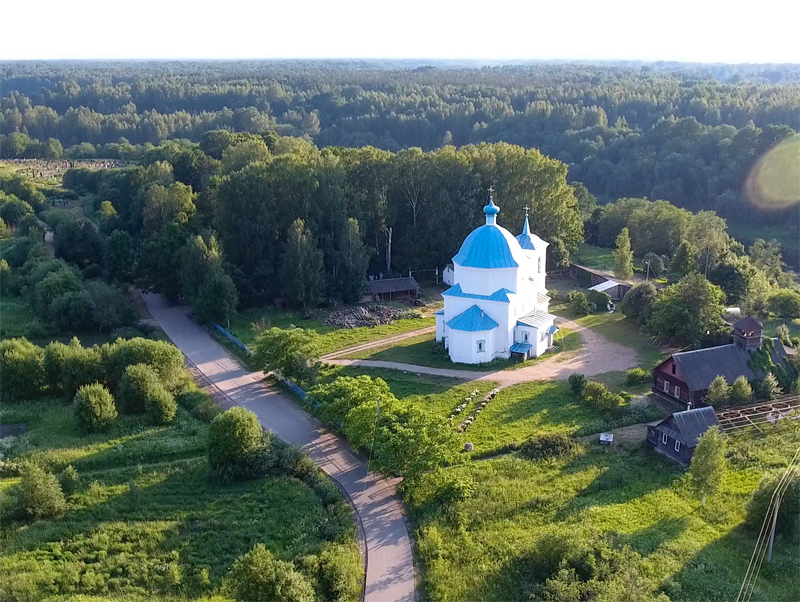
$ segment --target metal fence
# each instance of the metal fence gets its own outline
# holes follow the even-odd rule
[[[243,351],[248,355],[253,355],[253,351],[245,344],[237,338],[231,333],[216,323],[212,323],[212,325],[215,329],[221,333]]]
[[[213,327],[246,353],[247,355],[252,356],[253,352],[250,348],[231,333],[216,323],[212,323]],[[297,395],[301,400],[305,400],[308,395],[301,387],[289,379],[280,375],[276,375],[282,383]]]

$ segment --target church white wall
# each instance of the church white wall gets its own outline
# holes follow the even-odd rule
[[[438,314],[435,315],[436,333],[436,341],[441,341],[445,335],[445,324],[444,315]]]
[[[461,285],[462,290],[466,293],[474,294],[489,295],[498,290],[504,288],[516,292],[519,284],[517,273],[518,268],[487,269],[466,267],[455,264],[455,282]]]
[[[492,351],[495,347],[495,331],[473,332],[468,332],[449,330],[448,336],[449,350],[450,357],[452,362],[471,364],[486,363],[498,356]],[[483,351],[478,351],[478,342],[483,340]]]

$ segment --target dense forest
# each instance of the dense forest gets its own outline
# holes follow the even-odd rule
[[[443,146],[502,141],[536,149],[569,165],[569,180],[582,182],[602,203],[624,197],[663,199],[693,211],[709,209],[740,222],[786,224],[786,216],[753,212],[742,195],[742,185],[756,158],[780,140],[800,130],[800,66],[712,66],[668,64],[552,65],[538,64],[476,68],[371,62],[244,62],[0,63],[0,76],[3,80],[0,149],[5,157],[48,156],[139,158],[146,144],[157,145],[173,137],[199,142],[206,131],[220,129],[258,134],[272,133],[307,138],[318,146],[373,147],[391,151],[415,147],[430,151]]]

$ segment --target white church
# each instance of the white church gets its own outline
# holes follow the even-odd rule
[[[499,208],[489,196],[489,203],[484,209],[487,223],[468,234],[453,262],[453,285],[442,293],[445,308],[436,313],[436,341],[443,341],[453,362],[475,364],[488,362],[496,358],[510,358],[513,354],[525,359],[539,356],[553,345],[553,338],[558,329],[554,324],[555,316],[548,313],[549,299],[545,285],[546,243],[530,230],[527,211],[522,232],[517,238],[496,223]]]

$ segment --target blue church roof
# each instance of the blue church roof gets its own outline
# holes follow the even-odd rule
[[[516,237],[516,239],[522,249],[529,250],[535,250],[548,246],[540,237],[530,231],[528,215],[526,215],[522,233]]]
[[[507,230],[496,225],[485,225],[478,228],[468,235],[462,244],[459,253],[453,257],[453,262],[464,267],[487,268],[494,269],[519,267],[519,263],[514,256],[513,247],[519,248],[519,244]]]
[[[482,295],[463,292],[460,284],[456,284],[442,293],[442,296],[449,296],[501,302],[509,303],[510,301],[508,295],[513,293],[513,291],[503,288],[499,289],[490,295]]]
[[[447,322],[447,326],[454,330],[470,332],[477,332],[488,331],[498,327],[498,323],[495,321],[476,305],[474,305],[460,314],[459,314]]]

